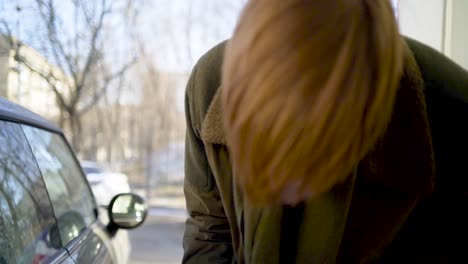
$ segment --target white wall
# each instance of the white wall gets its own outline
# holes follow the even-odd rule
[[[420,41],[442,52],[459,64],[468,70],[468,0],[399,0],[397,3],[398,19],[400,27],[400,31],[405,35]]]
[[[446,43],[445,53],[455,61],[466,69],[468,69],[468,0],[447,0],[447,5],[446,38],[445,37]]]
[[[444,35],[445,4],[445,0],[398,0],[398,18],[401,32],[405,35],[427,44],[439,51],[443,51]],[[468,0],[460,0],[464,2]]]

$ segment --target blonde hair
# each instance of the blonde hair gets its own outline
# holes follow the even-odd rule
[[[297,201],[301,199],[301,193],[318,195],[329,190],[335,185],[345,180],[383,134],[391,118],[397,90],[403,67],[403,40],[399,33],[391,4],[386,0],[250,0],[243,11],[233,36],[226,48],[222,76],[222,96],[226,136],[236,179],[249,201],[256,206],[265,206],[279,201],[282,192],[292,183],[297,185]]]

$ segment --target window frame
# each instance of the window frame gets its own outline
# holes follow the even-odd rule
[[[76,173],[80,175],[78,180],[82,182],[86,186],[92,206],[91,221],[84,226],[79,235],[68,241],[62,241],[61,247],[68,250],[76,246],[74,246],[79,241],[83,240],[83,237],[86,237],[90,230],[92,225],[99,221],[99,212],[98,207],[95,196],[87,179],[76,155],[68,141],[62,132],[55,131],[42,127],[24,123],[20,123],[23,133],[32,152],[35,159],[36,165],[39,169],[41,174],[42,180],[46,183],[41,166],[37,158],[37,153],[35,153],[32,141],[28,136],[25,130],[28,129],[37,129],[41,132],[49,134],[52,137],[57,136],[63,146],[63,150],[68,153],[68,157],[75,166],[76,170]],[[50,196],[50,187],[49,189],[45,183],[45,186],[49,194],[49,202],[51,203],[54,213],[55,220],[58,224],[59,222],[60,215],[57,214],[56,209],[52,200]],[[63,177],[63,175],[59,175],[62,180],[66,183],[66,178]]]
[[[9,124],[14,126],[13,128],[17,129],[19,134],[26,149],[31,158],[31,164],[37,171],[38,182],[39,181],[41,182],[44,189],[46,201],[43,202],[48,204],[51,211],[51,220],[55,226],[57,224],[57,220],[52,203],[50,199],[49,192],[46,185],[41,171],[37,163],[36,156],[31,148],[30,143],[28,139],[24,133],[23,127],[24,123],[16,121],[16,120],[8,118],[0,117],[0,122],[2,123]],[[57,263],[57,261],[61,261],[66,260],[69,256],[65,246],[60,244],[60,247],[54,249],[57,251],[49,257],[51,258],[47,260],[51,263]],[[31,240],[27,242],[32,242]]]
[[[39,165],[37,161],[37,158],[32,148],[30,141],[26,135],[24,130],[24,126],[39,129],[48,133],[59,136],[65,145],[70,154],[73,161],[78,168],[81,180],[84,182],[92,200],[93,208],[93,219],[92,223],[85,228],[87,230],[91,228],[91,225],[95,224],[100,221],[99,218],[99,207],[96,200],[94,194],[76,155],[71,146],[69,142],[62,131],[54,130],[40,125],[10,117],[6,116],[0,116],[0,121],[8,122],[10,123],[19,125],[21,129],[22,134],[34,158],[35,165],[39,170],[41,179],[44,184],[48,195],[48,202],[51,206],[55,222],[57,223],[58,219],[55,213],[54,207],[49,195],[49,190],[45,184],[45,180]],[[67,249],[78,241],[82,240],[84,235],[85,237],[88,232],[86,231],[81,234],[68,243],[61,245],[63,249]]]
[[[67,260],[66,264],[72,264],[77,263],[81,254],[90,254],[83,245],[87,245],[92,241],[98,240],[102,245],[100,254],[104,251],[104,256],[109,258],[114,263],[118,263],[115,253],[115,249],[112,243],[112,237],[104,227],[99,217],[99,205],[97,204],[95,196],[77,157],[70,144],[62,132],[55,131],[42,127],[24,123],[20,123],[20,125],[35,128],[56,135],[60,137],[71,156],[73,161],[77,167],[81,178],[87,187],[92,200],[93,208],[93,214],[94,218],[92,222],[87,225],[78,236],[73,239],[66,244],[62,244],[62,250],[66,251],[68,257],[62,256],[60,260],[53,259],[51,263],[63,263],[59,261]],[[41,172],[41,179],[45,182],[45,180],[33,150],[29,138],[25,135],[27,141],[36,160],[36,164]],[[49,196],[49,201],[51,204],[52,208],[54,208],[53,204]],[[54,216],[57,222],[58,222],[57,216],[54,210]],[[47,190],[47,185],[45,183],[45,185]],[[25,132],[23,128],[23,134]]]
[[[27,137],[23,128],[24,126],[28,126],[34,128],[59,136],[62,140],[64,142],[65,146],[71,155],[74,163],[78,168],[81,180],[84,181],[85,185],[89,192],[92,200],[95,220],[94,223],[99,217],[99,210],[94,194],[82,168],[77,157],[70,144],[63,133],[64,132],[59,132],[40,126],[28,123],[22,122],[8,121],[13,123],[17,123],[21,125],[22,131],[25,137],[35,159],[36,164],[40,170],[39,164],[38,164],[36,156],[32,148],[30,140]],[[44,178],[41,170],[41,177],[44,183]],[[52,202],[49,196],[49,201],[52,205]],[[53,204],[52,207],[53,209]]]

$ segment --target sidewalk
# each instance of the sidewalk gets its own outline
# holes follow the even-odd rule
[[[130,259],[130,264],[180,264],[183,254],[182,239],[184,227],[184,219],[178,217],[156,216],[150,215],[141,227],[131,231],[129,233],[132,245],[132,250]]]
[[[182,243],[182,239],[185,222],[187,217],[185,201],[182,186],[173,184],[164,186],[159,185],[151,190],[151,195],[150,199],[146,199],[149,209],[149,214],[145,222],[142,227],[130,232],[130,237],[132,245],[132,251],[130,264],[180,264],[183,252]],[[146,198],[147,193],[145,188],[132,188],[132,192]]]
[[[155,216],[170,216],[183,218],[185,219],[187,215],[186,212],[186,207],[185,198],[183,194],[182,186],[164,186],[162,187],[156,188],[152,191],[150,199],[145,198],[149,209],[149,214]],[[132,188],[132,192],[133,192],[143,197],[146,197],[146,190],[143,188]]]

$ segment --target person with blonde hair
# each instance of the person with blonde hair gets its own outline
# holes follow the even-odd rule
[[[468,193],[468,73],[443,55],[423,44],[400,35],[390,0],[249,0],[243,10],[232,38],[209,51],[195,66],[186,89],[186,110],[187,120],[185,194],[189,214],[184,235],[184,263],[459,263],[468,262],[464,249],[468,247],[468,217],[465,213]]]

